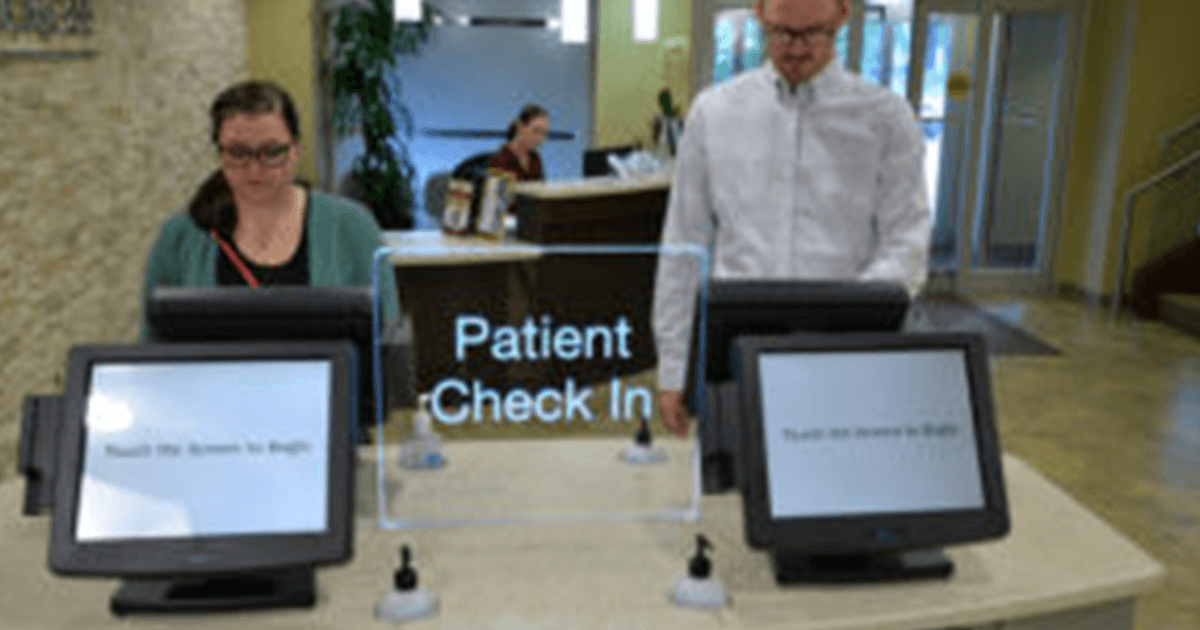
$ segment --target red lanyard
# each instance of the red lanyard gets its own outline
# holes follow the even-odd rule
[[[211,229],[210,233],[239,272],[250,287],[254,289],[260,288],[259,282],[230,245],[218,235],[215,229]]]

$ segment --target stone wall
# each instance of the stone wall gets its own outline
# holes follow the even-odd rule
[[[95,0],[95,30],[89,37],[57,36],[53,39],[0,33],[0,49],[72,47],[97,50],[93,58],[49,61],[0,57],[0,402],[0,480],[13,477],[20,408],[24,394],[61,392],[67,350],[77,343],[126,343],[136,340],[141,277],[148,249],[161,221],[186,201],[197,183],[218,165],[208,138],[207,108],[215,94],[228,84],[247,77],[247,40],[244,0]]]

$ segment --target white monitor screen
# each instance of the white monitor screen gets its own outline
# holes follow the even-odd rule
[[[767,353],[759,356],[766,466],[772,518],[823,517],[885,513],[924,512],[981,508],[984,504],[965,353],[957,350]]]
[[[78,541],[322,532],[327,529],[328,451],[333,365],[322,360],[240,361],[138,362],[93,365],[84,412],[85,441],[76,528]]]

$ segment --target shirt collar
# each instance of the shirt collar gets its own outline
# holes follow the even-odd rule
[[[769,69],[769,76],[775,88],[781,96],[796,95],[803,95],[809,99],[827,97],[835,91],[840,83],[844,72],[838,58],[834,57],[823,69],[807,81],[797,85],[794,94],[788,82],[770,60],[765,64]]]

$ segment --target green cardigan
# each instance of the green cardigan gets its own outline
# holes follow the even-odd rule
[[[384,243],[378,225],[366,209],[352,201],[336,195],[310,190],[308,219],[306,225],[309,248],[309,273],[311,286],[370,286],[373,252]],[[184,210],[165,220],[151,251],[146,268],[141,309],[141,337],[147,340],[149,332],[145,312],[146,299],[153,287],[161,285],[178,286],[216,286],[216,266],[221,251],[208,232],[200,229]],[[381,265],[380,283],[384,321],[393,324],[399,321],[399,310],[394,269],[389,261]]]

